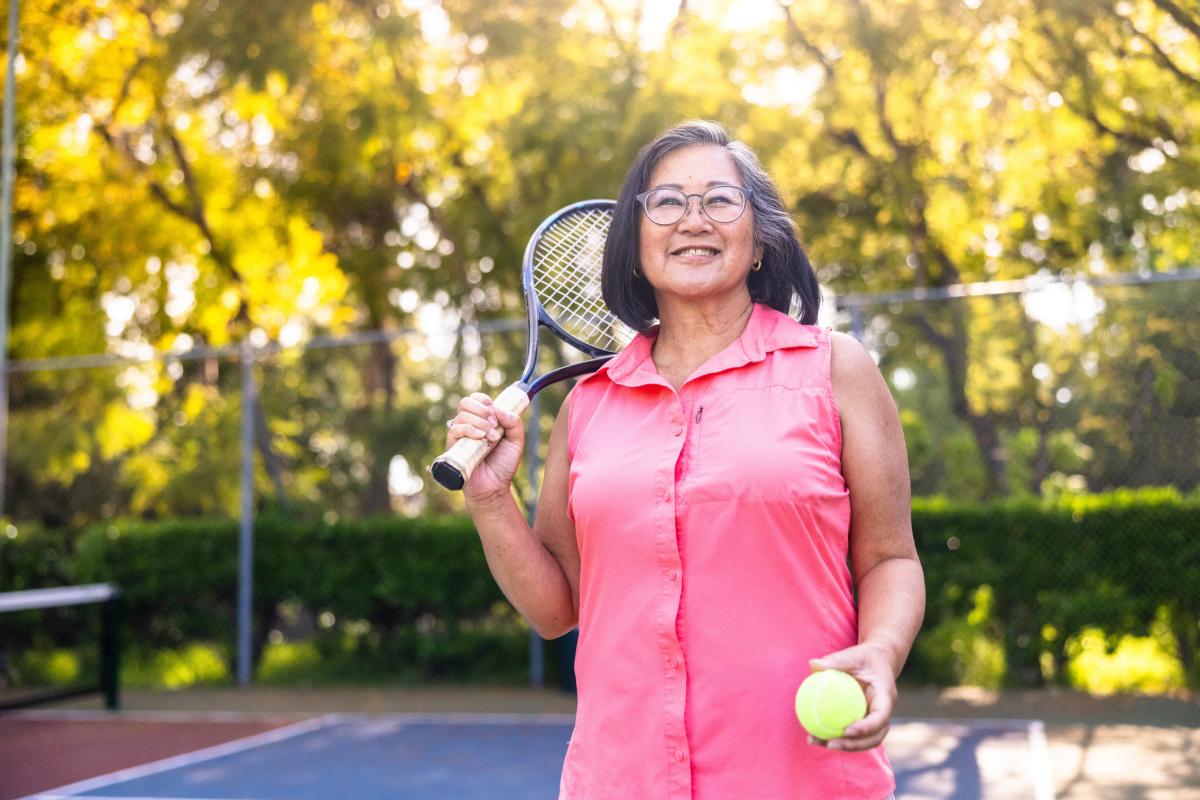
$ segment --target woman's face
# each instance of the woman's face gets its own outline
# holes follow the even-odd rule
[[[663,301],[677,299],[694,302],[727,299],[740,301],[742,294],[748,299],[747,277],[753,263],[761,257],[754,244],[754,217],[749,202],[739,218],[731,222],[715,222],[700,208],[700,197],[688,198],[686,213],[676,222],[664,225],[656,224],[640,211],[640,270],[655,291],[661,309]],[[686,195],[702,195],[714,186],[732,186],[745,188],[732,157],[721,147],[713,145],[696,145],[673,151],[661,160],[653,171],[645,191],[666,188],[677,189]]]

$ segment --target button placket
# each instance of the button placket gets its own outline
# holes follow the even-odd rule
[[[663,649],[661,662],[665,687],[664,699],[666,756],[671,767],[671,799],[690,796],[690,771],[686,764],[687,754],[687,736],[685,724],[686,687],[683,654],[677,628],[681,604],[681,554],[677,531],[678,487],[676,483],[677,470],[686,442],[688,408],[676,393],[671,413],[665,415],[663,433],[668,443],[669,463],[663,463],[656,494],[660,506],[655,518],[660,527],[656,534],[659,538],[662,597],[660,640]]]

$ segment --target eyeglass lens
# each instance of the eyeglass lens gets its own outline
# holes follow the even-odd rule
[[[717,186],[711,188],[702,195],[686,195],[681,191],[673,189],[660,189],[652,191],[646,196],[645,205],[647,214],[652,221],[659,224],[670,224],[676,222],[684,216],[689,206],[690,197],[699,196],[702,210],[711,219],[716,222],[732,222],[740,217],[745,208],[745,195],[738,187],[728,186]]]

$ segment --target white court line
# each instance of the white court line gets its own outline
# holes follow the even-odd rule
[[[1028,730],[1031,758],[1030,769],[1033,783],[1035,800],[1055,800],[1054,783],[1050,757],[1045,732],[1044,724],[1039,720],[1029,722]]]
[[[327,715],[281,728],[207,748],[88,779],[25,797],[19,800],[50,800],[54,798],[74,797],[81,793],[125,781],[148,776],[172,769],[183,767],[292,738],[342,722],[342,717],[338,715]]]

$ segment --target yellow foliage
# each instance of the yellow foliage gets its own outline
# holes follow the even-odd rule
[[[68,462],[70,471],[77,474],[82,473],[87,471],[91,465],[91,457],[86,451],[76,451],[68,456]]]
[[[313,642],[272,642],[265,646],[256,674],[259,680],[268,683],[314,670],[322,661],[321,655]]]
[[[201,384],[193,383],[188,386],[182,408],[182,413],[188,422],[196,420],[204,410],[207,404],[211,399],[216,390],[215,387],[206,386]]]
[[[1104,631],[1098,628],[1087,628],[1067,642],[1068,663],[1066,669],[1068,679],[1074,687],[1099,695],[1134,692],[1160,694],[1181,688],[1184,684],[1183,668],[1177,653],[1177,645],[1165,618],[1165,610],[1160,610],[1159,618],[1152,626],[1150,636],[1123,635],[1110,651]]]
[[[996,689],[1002,685],[1007,671],[1006,651],[1002,639],[992,628],[992,615],[994,603],[993,591],[989,585],[982,585],[972,594],[973,606],[965,619],[947,619],[924,634],[917,644],[917,656],[927,663],[927,668],[940,680],[959,685]]]
[[[278,70],[272,70],[267,74],[266,84],[266,88],[269,95],[273,98],[277,100],[283,97],[287,92],[289,87],[287,78],[285,74]]]
[[[82,673],[82,669],[79,656],[73,651],[60,649],[45,651],[36,651],[23,655],[21,666],[22,672],[27,673],[27,677],[30,681],[52,685],[68,685],[77,681]]]
[[[134,410],[119,404],[110,404],[106,409],[102,420],[97,431],[100,453],[104,459],[111,460],[142,445],[151,439],[155,431],[155,424],[152,418],[145,412]]]
[[[137,654],[129,658],[123,679],[132,686],[152,688],[181,689],[197,685],[220,683],[229,679],[229,671],[219,650],[210,645],[196,643],[177,650],[158,650],[146,656]]]

